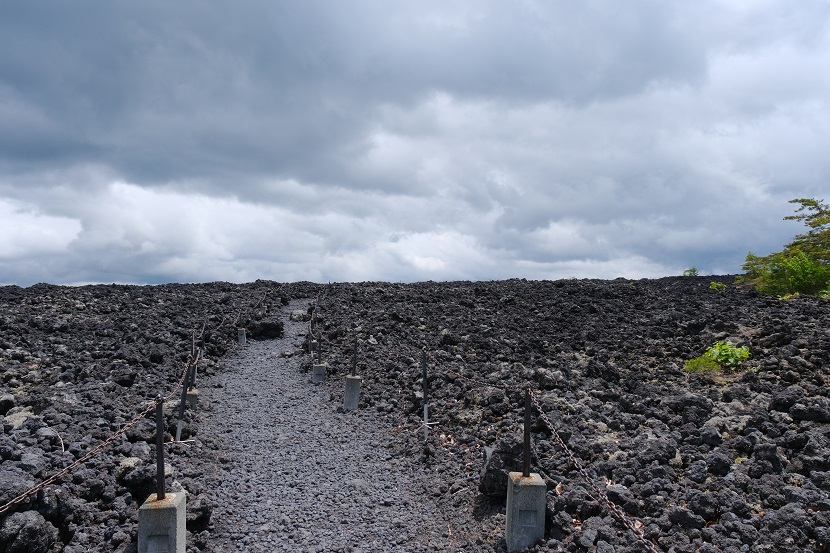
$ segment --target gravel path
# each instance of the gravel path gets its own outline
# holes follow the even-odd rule
[[[211,545],[214,551],[270,551],[349,552],[392,551],[408,552],[453,550],[452,540],[426,492],[424,475],[406,459],[396,458],[387,446],[394,439],[392,429],[372,411],[336,412],[342,398],[341,376],[323,385],[312,385],[309,374],[300,372],[301,355],[282,357],[281,352],[298,350],[306,325],[287,320],[292,309],[303,308],[308,304],[294,303],[286,308],[284,339],[252,341],[224,361],[226,370],[207,383],[206,398],[214,406],[200,423],[200,435],[224,436],[230,448],[221,454],[220,485],[215,491]]]

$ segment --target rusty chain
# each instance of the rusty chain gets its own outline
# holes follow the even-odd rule
[[[68,474],[104,449],[144,417],[155,408],[155,401],[143,411],[137,415],[127,424],[96,447],[80,458],[60,471],[46,479],[12,499],[0,507],[0,514],[9,510],[15,505],[22,502],[29,497]]]
[[[542,408],[534,391],[528,385],[516,385],[508,388],[517,389],[526,389],[530,394],[531,402],[553,437],[558,446],[564,451],[569,461],[577,470],[589,488],[588,492],[593,498],[606,506],[612,514],[616,518],[642,543],[646,546],[649,553],[662,553],[653,542],[649,541],[645,536],[642,529],[642,523],[638,520],[633,521],[620,507],[609,498],[606,492],[597,486],[584,467],[564,441]],[[508,387],[499,386],[480,379],[464,375],[453,369],[443,366],[442,370],[468,382],[474,383],[484,387],[495,388],[506,392]],[[468,364],[464,363],[465,369]],[[405,348],[410,352],[409,348]]]
[[[0,505],[0,514],[7,512],[13,507],[27,498],[59,480],[80,466],[105,449],[117,439],[150,413],[155,407],[159,400],[155,400],[131,420],[94,448],[71,464],[2,505]],[[172,399],[184,384],[191,367],[198,363],[202,353],[201,348],[196,348],[196,337],[195,332],[192,337],[191,353],[176,385],[161,401],[163,403]],[[200,333],[200,338],[204,335],[207,324],[205,322]]]
[[[563,450],[571,463],[577,470],[590,489],[589,493],[594,499],[603,503],[620,522],[633,533],[636,538],[647,547],[651,553],[661,553],[655,544],[646,538],[642,529],[642,523],[638,520],[632,521],[630,517],[617,505],[609,498],[606,492],[597,486],[584,467],[568,447],[542,408],[534,392],[530,387],[526,387],[530,395],[532,404],[547,427],[556,442]]]
[[[159,401],[163,403],[173,398],[184,384],[191,367],[197,366],[202,353],[201,348],[196,348],[196,335],[195,330],[192,334],[191,352],[176,386],[164,397],[153,402],[130,421],[97,446],[66,467],[0,506],[0,515],[6,512],[16,505],[23,502],[29,497],[57,481],[68,474],[105,449],[153,410]],[[199,339],[203,340],[207,325],[207,321],[205,320],[199,333]],[[235,321],[239,321],[245,308],[238,310]],[[221,328],[228,317],[224,315],[216,328]],[[261,305],[267,297],[267,291],[255,306]]]
[[[145,417],[154,409],[159,400],[155,400],[129,422],[120,428],[105,440],[69,465],[4,504],[0,506],[0,514],[4,513],[36,493],[59,480],[101,452]],[[200,351],[195,356],[191,355],[188,360],[176,385],[161,401],[163,403],[172,399],[183,385],[192,366],[199,362]]]
[[[606,506],[614,517],[626,528],[631,531],[635,538],[644,545],[649,553],[663,553],[654,542],[650,541],[646,538],[642,529],[643,523],[636,519],[632,520],[592,479],[580,461],[573,453],[562,438],[547,415],[543,410],[534,391],[527,385],[516,385],[509,388],[516,389],[525,389],[529,394],[533,406],[537,411],[557,444],[565,453],[569,461],[577,470],[589,489],[587,491],[590,496]],[[486,387],[499,389],[506,392],[508,388],[489,383],[483,380],[464,375],[457,371],[444,366],[443,370],[460,379]],[[313,330],[313,320],[320,301],[319,294],[312,313],[312,322],[309,326],[309,335]],[[413,351],[404,345],[400,344],[410,355]],[[467,363],[462,361],[466,369]],[[435,361],[430,354],[430,360]]]

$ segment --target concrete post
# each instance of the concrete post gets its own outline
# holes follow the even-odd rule
[[[192,388],[187,391],[186,396],[186,403],[189,408],[194,409],[197,407],[199,399],[199,392],[194,388]]]
[[[238,343],[243,346],[246,345],[246,329],[244,328],[238,328]]]
[[[323,363],[314,363],[312,371],[312,382],[318,384],[324,382],[326,376],[327,364]]]
[[[546,506],[546,486],[544,480],[536,473],[530,473],[529,477],[524,477],[522,472],[510,472],[508,476],[508,487],[506,513],[506,529],[505,533],[508,552],[513,553],[524,549],[532,545],[538,540],[544,537],[544,533]]]
[[[164,499],[158,501],[153,493],[139,509],[138,546],[138,553],[186,553],[186,496],[185,491],[174,493],[166,493]]]
[[[347,411],[352,411],[357,409],[359,400],[360,390],[362,378],[360,376],[352,375],[347,375],[346,378],[343,402],[343,409]]]

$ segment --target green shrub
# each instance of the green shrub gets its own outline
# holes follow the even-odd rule
[[[758,256],[749,251],[742,267],[746,273],[738,278],[738,282],[753,286],[763,293],[785,296],[796,294],[823,295],[830,289],[830,206],[819,200],[801,198],[789,201],[800,205],[795,214],[784,219],[803,221],[810,229],[807,233],[797,235],[782,251],[765,256]]]
[[[699,276],[699,272],[697,268],[696,267],[692,267],[683,271],[683,276],[686,277],[692,277]]]
[[[733,369],[739,366],[750,357],[750,351],[748,346],[737,347],[729,341],[717,341],[710,347],[706,351],[702,356],[687,361],[684,366],[685,370],[691,372],[715,372],[726,368]]]
[[[719,291],[725,289],[727,285],[725,283],[721,282],[711,281],[709,287],[712,290]]]
[[[736,347],[729,341],[717,341],[708,349],[704,355],[709,357],[722,367],[731,368],[737,367],[750,357],[749,346]]]
[[[747,272],[738,281],[752,285],[761,292],[781,296],[797,294],[817,295],[830,286],[830,265],[824,264],[812,258],[800,250],[788,253],[781,252],[762,257],[756,256],[751,253],[747,255],[746,263],[741,267]]]

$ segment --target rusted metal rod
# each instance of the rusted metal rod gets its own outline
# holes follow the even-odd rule
[[[525,387],[524,431],[523,460],[523,477],[527,479],[530,475],[530,437],[531,415],[531,402],[530,389]]]
[[[198,364],[202,355],[203,351],[201,348],[197,348],[194,355],[191,359],[192,369],[189,388],[191,389],[195,387],[195,384],[198,371]]]
[[[357,336],[354,337],[354,342],[352,358],[351,371],[351,376],[356,376],[357,361],[358,349],[358,343]]]
[[[318,364],[322,364],[321,354],[322,356],[322,332],[321,330],[318,334],[317,345],[317,360]]]
[[[157,488],[156,500],[161,500],[165,499],[164,452],[163,419],[163,399],[160,393],[156,399],[156,440]]]
[[[190,378],[190,372],[192,368],[189,364],[187,370],[187,374],[185,377],[184,385],[182,386],[178,417],[175,441],[180,441],[185,407],[187,396],[188,385]]]
[[[197,371],[197,364],[194,362],[189,368],[187,387],[188,390],[192,390],[195,386],[196,375]]]

